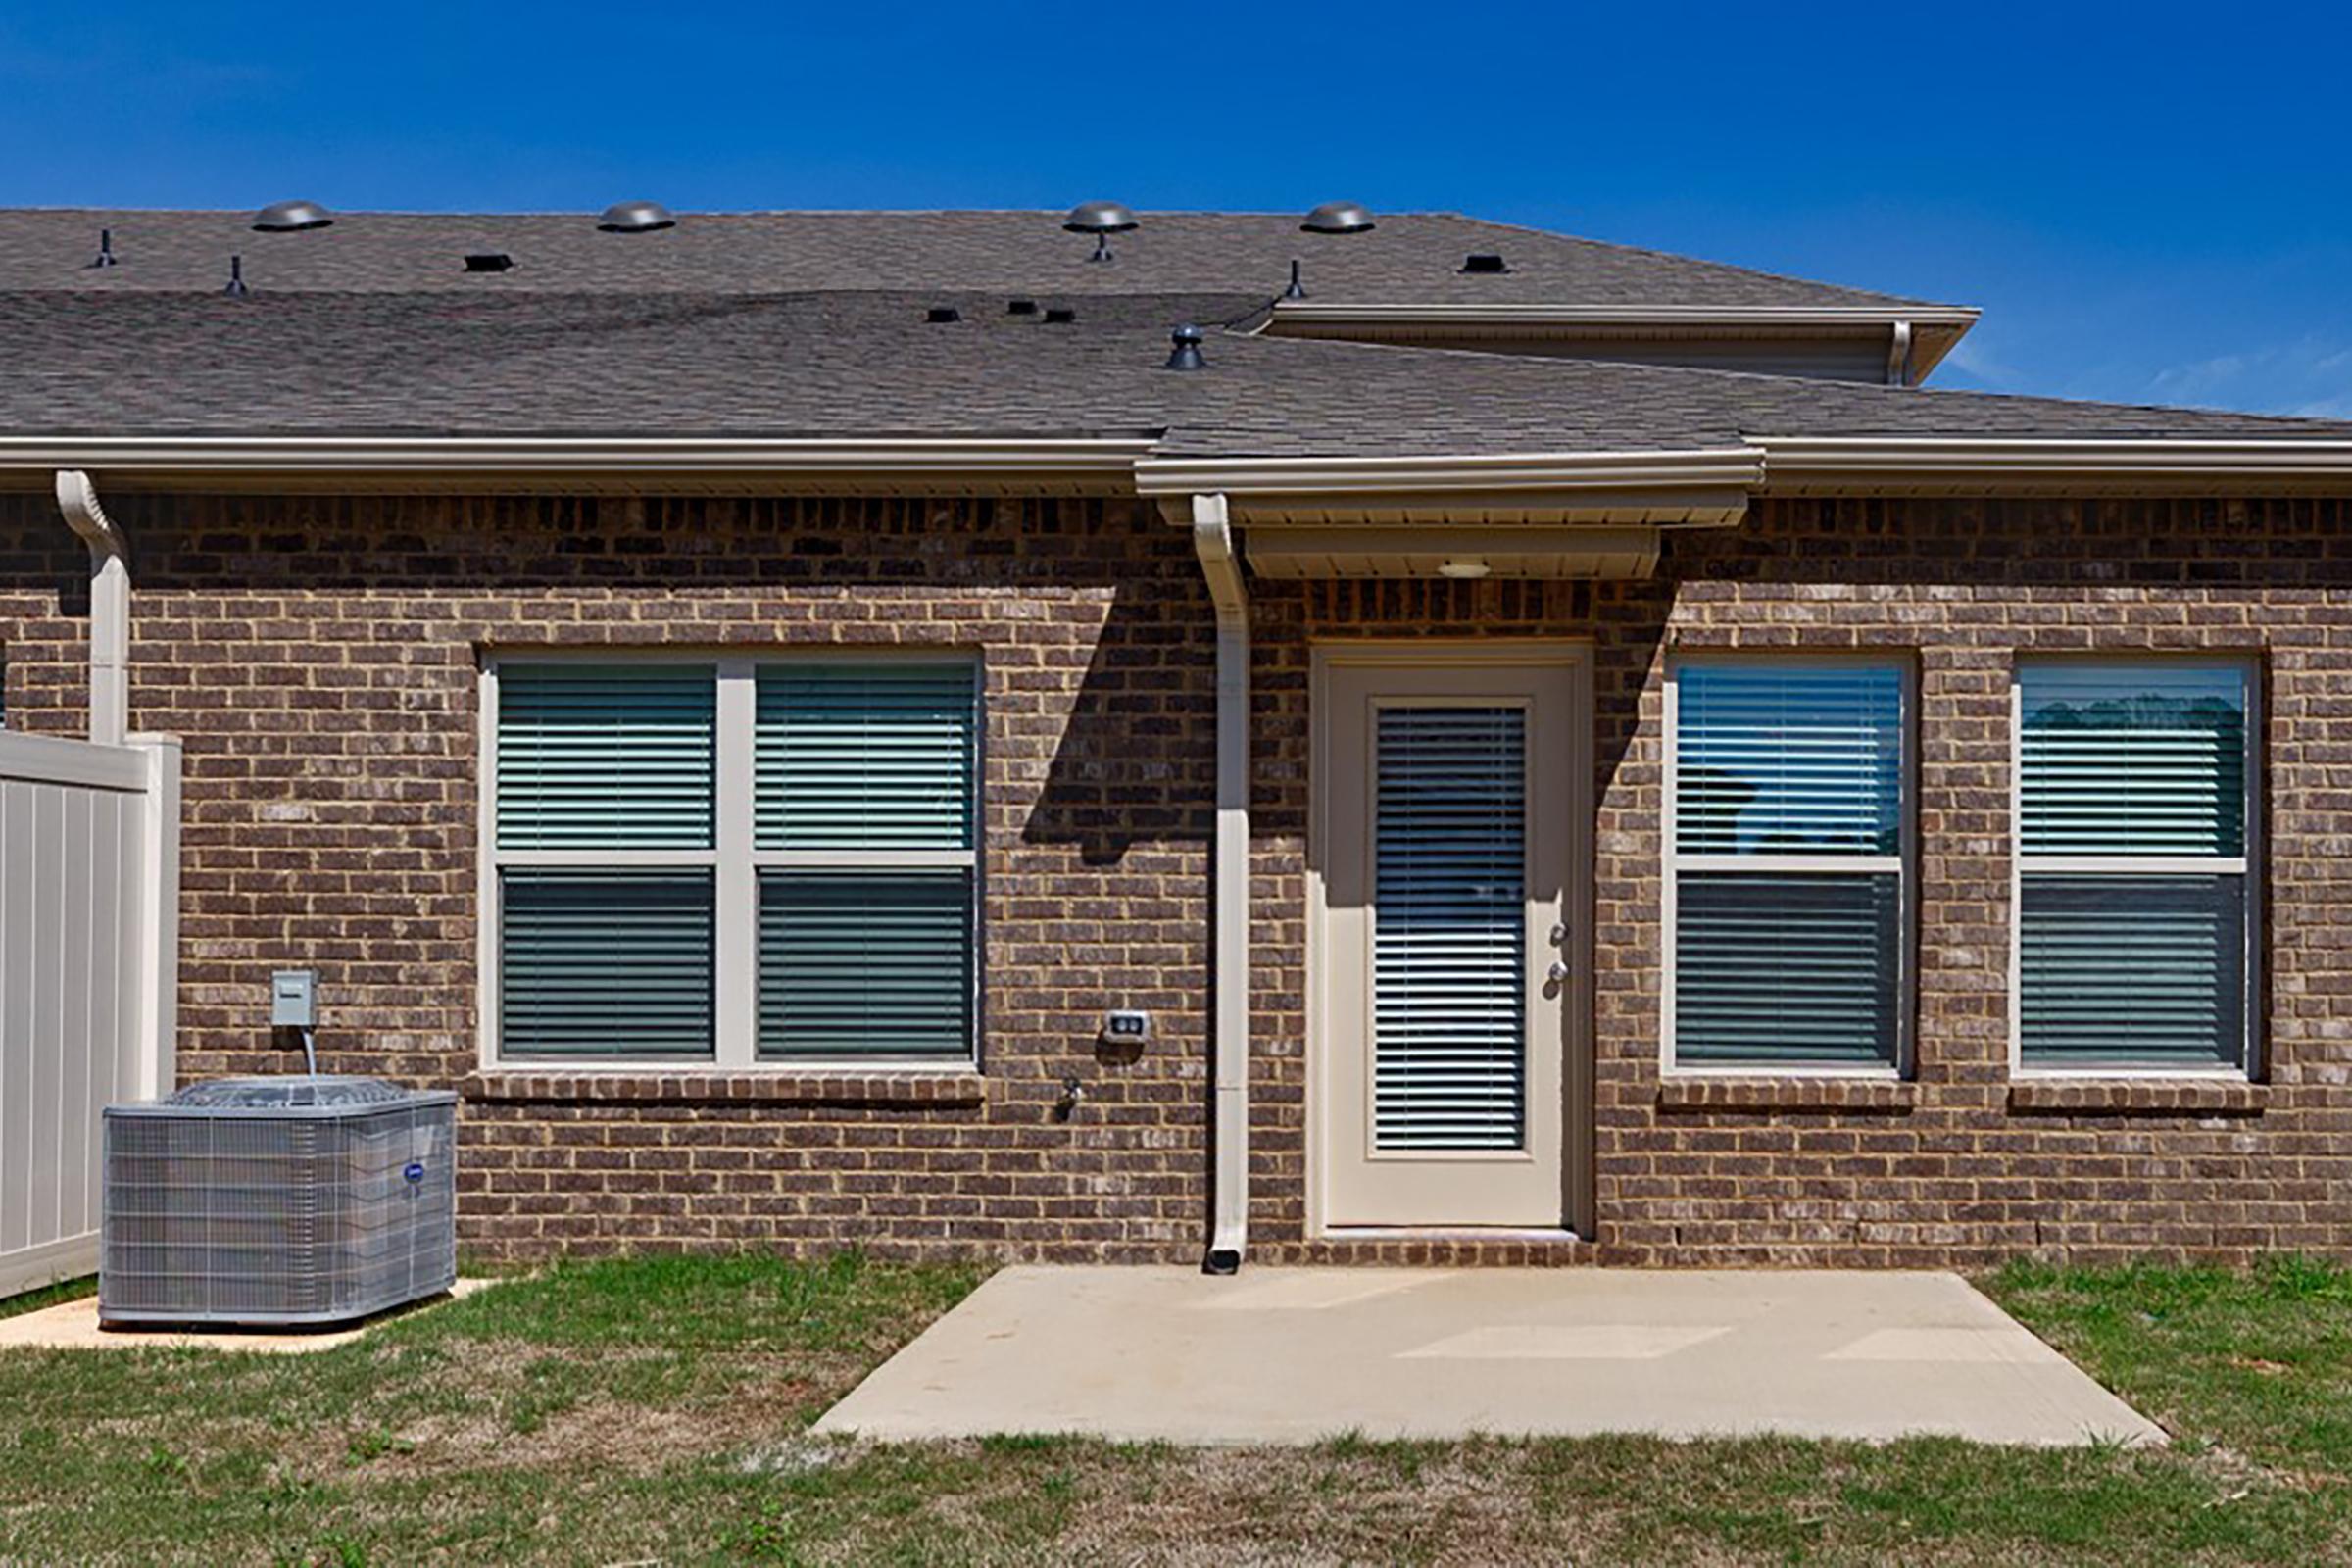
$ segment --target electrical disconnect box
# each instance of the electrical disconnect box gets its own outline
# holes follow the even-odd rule
[[[278,1028],[312,1029],[317,1026],[316,972],[309,970],[283,970],[273,974],[271,992],[271,1025]]]

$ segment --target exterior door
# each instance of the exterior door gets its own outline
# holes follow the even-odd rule
[[[1565,1159],[1570,1020],[1585,994],[1578,869],[1589,771],[1582,765],[1589,716],[1584,651],[1572,644],[1555,650],[1326,652],[1318,711],[1316,1106],[1320,1227],[1563,1227],[1574,1210]]]

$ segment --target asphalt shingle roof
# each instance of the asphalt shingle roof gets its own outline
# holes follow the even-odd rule
[[[0,431],[48,434],[265,434],[1153,435],[1168,454],[1240,457],[1667,451],[1729,446],[1758,435],[1903,435],[2346,438],[2352,424],[1852,384],[1773,375],[1246,335],[1260,300],[1235,292],[1077,298],[1071,325],[1006,315],[1004,295],[924,293],[629,294],[257,293],[245,299],[145,292],[0,294],[0,340],[11,345],[11,369],[0,380]],[[1168,327],[1181,320],[1237,323],[1208,335],[1204,371],[1167,371]],[[934,325],[927,308],[955,305],[963,319]]]
[[[1113,237],[1114,263],[1091,264],[1092,239],[1060,230],[1060,214],[1040,212],[789,213],[681,215],[674,230],[607,235],[585,214],[344,214],[331,227],[288,234],[253,232],[248,212],[0,210],[0,291],[217,291],[235,253],[256,290],[417,293],[775,293],[872,289],[1079,294],[1279,293],[1296,258],[1314,300],[1345,303],[1885,307],[1924,302],[1446,214],[1385,214],[1371,232],[1341,236],[1301,233],[1297,214],[1144,213],[1139,230]],[[507,272],[466,273],[462,261],[467,252],[506,252],[515,264]],[[1501,254],[1510,270],[1502,274],[1463,274],[1469,253]],[[119,267],[92,270],[101,227],[111,229]]]

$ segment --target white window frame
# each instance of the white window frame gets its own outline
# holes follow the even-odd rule
[[[2262,874],[2262,668],[2257,657],[2134,650],[2083,654],[2023,655],[2011,661],[2009,720],[2010,881],[2008,979],[2009,1064],[2012,1077],[2071,1081],[2164,1080],[2252,1081],[2256,1077],[2264,1028],[2260,1007],[2264,878]],[[2023,881],[2029,871],[2049,874],[2240,875],[2244,884],[2242,1038],[2239,1064],[2101,1064],[2089,1066],[2037,1066],[2027,1063],[2023,1051]],[[2058,664],[2230,669],[2241,675],[2246,695],[2244,779],[2244,853],[2235,857],[2096,855],[2028,855],[2023,844],[2023,683],[2027,667]]]
[[[648,1074],[967,1073],[978,1069],[984,1025],[981,972],[985,942],[978,841],[986,828],[985,665],[977,655],[959,648],[777,650],[749,653],[604,646],[557,649],[508,648],[484,653],[480,666],[477,784],[477,975],[479,1061],[485,1070]],[[711,869],[713,876],[713,1055],[585,1060],[539,1056],[508,1058],[500,1054],[502,870],[514,867]],[[756,684],[761,668],[815,664],[967,663],[973,672],[974,711],[973,846],[957,850],[762,850],[756,836]],[[497,844],[497,746],[501,667],[564,662],[694,665],[714,669],[715,802],[712,848],[698,850],[505,850]],[[961,1056],[867,1054],[760,1057],[758,1039],[760,877],[766,870],[872,869],[878,867],[969,871],[973,899],[968,1007],[972,1036],[969,1053]]]
[[[1909,649],[1754,652],[1728,649],[1670,654],[1664,677],[1660,825],[1661,857],[1660,1068],[1666,1076],[1697,1078],[1825,1078],[1899,1081],[1911,1073],[1915,1048],[1917,962],[1917,663]],[[1753,1062],[1682,1062],[1677,1058],[1676,1038],[1679,874],[1684,871],[1895,873],[1898,886],[1896,1050],[1892,1063]],[[1837,663],[1892,666],[1898,675],[1898,853],[1885,856],[1681,854],[1678,848],[1678,801],[1680,676],[1686,666],[1730,663],[1752,667],[1817,667]]]

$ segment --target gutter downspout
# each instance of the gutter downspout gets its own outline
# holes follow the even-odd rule
[[[1908,319],[1894,321],[1890,335],[1886,384],[1900,387],[1909,387],[1915,384],[1913,344],[1914,340],[1913,323]]]
[[[130,582],[124,535],[107,517],[88,473],[75,469],[60,469],[55,474],[55,498],[66,522],[89,547],[91,578],[89,708],[88,738],[95,743],[119,746],[126,743],[128,728],[128,653],[130,607]]]
[[[1213,1152],[1211,1233],[1202,1272],[1227,1276],[1239,1270],[1248,1238],[1249,1169],[1249,814],[1250,634],[1247,600],[1222,493],[1192,497],[1193,540],[1214,608],[1216,630],[1216,827],[1214,840],[1211,965],[1214,993],[1212,1027]]]

